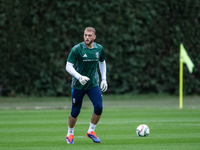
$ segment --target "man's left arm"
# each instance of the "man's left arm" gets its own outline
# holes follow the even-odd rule
[[[101,88],[102,92],[105,92],[107,90],[108,86],[106,78],[106,64],[105,60],[101,62],[99,60],[99,67],[101,75],[101,81],[102,79],[100,86],[100,90]]]

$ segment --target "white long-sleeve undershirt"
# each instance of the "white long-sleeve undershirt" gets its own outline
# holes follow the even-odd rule
[[[66,67],[66,71],[77,79],[79,79],[81,76],[81,74],[80,74],[75,70],[73,66],[74,66],[74,64],[69,62],[67,62]]]
[[[106,80],[106,64],[105,59],[103,62],[99,62],[99,67],[101,75],[101,79],[104,80]]]
[[[75,70],[73,66],[74,66],[74,64],[69,62],[67,62],[66,67],[66,71],[77,79],[79,79],[81,76],[81,74],[80,74]],[[106,64],[105,59],[103,62],[99,62],[99,67],[101,75],[102,80],[106,80]]]

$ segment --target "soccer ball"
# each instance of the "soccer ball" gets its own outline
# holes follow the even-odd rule
[[[150,133],[150,128],[146,125],[144,124],[139,125],[136,129],[136,134],[141,137],[145,137],[149,135]]]

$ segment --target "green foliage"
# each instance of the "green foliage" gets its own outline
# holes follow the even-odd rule
[[[187,69],[184,65],[184,94],[200,94],[200,86],[199,73],[198,69],[200,66],[198,51],[200,48],[200,27],[199,23],[200,19],[200,6],[198,0],[180,0],[158,1],[139,0],[133,1],[126,0],[108,1],[102,1],[92,0],[87,2],[80,0],[62,0],[52,1],[38,0],[34,1],[6,0],[0,0],[0,65],[0,95],[27,95],[50,96],[70,95],[70,89],[71,77],[65,70],[65,66],[68,54],[73,46],[82,41],[84,28],[88,26],[93,26],[97,31],[97,37],[96,42],[101,44],[105,49],[107,65],[107,75],[109,87],[107,93],[147,93],[151,92],[160,93],[165,92],[177,95],[179,87],[179,44],[183,43],[190,57],[195,65],[193,74],[189,74]]]

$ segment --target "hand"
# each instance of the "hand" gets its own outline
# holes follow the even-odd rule
[[[102,80],[100,87],[101,91],[104,92],[107,90],[108,86],[107,81],[106,80]]]
[[[79,82],[83,85],[85,85],[90,79],[89,78],[85,76],[81,76],[79,79]]]

